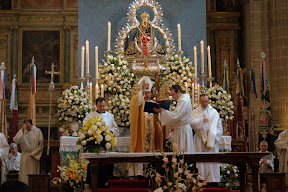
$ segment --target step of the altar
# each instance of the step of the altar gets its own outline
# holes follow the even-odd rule
[[[122,179],[120,180],[109,180],[108,183],[108,187],[110,188],[101,188],[97,190],[100,192],[122,192],[126,191],[140,192],[148,192],[152,191],[152,189],[149,185],[149,181],[145,179],[137,180],[139,179]]]

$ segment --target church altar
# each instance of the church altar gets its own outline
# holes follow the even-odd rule
[[[217,153],[189,153],[185,152],[184,155],[185,162],[216,162],[227,163],[235,165],[239,167],[240,179],[240,191],[244,191],[245,186],[248,182],[245,176],[247,172],[247,163],[252,169],[252,175],[253,191],[258,192],[258,170],[259,160],[263,157],[270,154],[270,153],[241,152],[231,152],[227,153],[223,152]],[[122,153],[113,152],[109,153],[101,153],[97,154],[93,153],[82,153],[81,158],[90,160],[91,177],[92,183],[91,182],[92,191],[97,191],[98,182],[99,167],[102,166],[115,163],[123,162],[132,163],[139,163],[161,164],[163,155],[162,153]],[[168,158],[172,156],[172,153],[166,153]]]

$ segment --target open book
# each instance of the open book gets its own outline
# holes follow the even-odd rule
[[[169,110],[170,106],[172,102],[171,101],[167,101],[159,103],[152,102],[146,101],[145,100],[144,112],[152,113],[157,114],[153,109],[154,108],[160,108],[160,107],[165,109],[168,110]]]

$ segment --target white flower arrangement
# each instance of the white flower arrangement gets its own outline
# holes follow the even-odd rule
[[[229,164],[221,164],[220,169],[220,176],[221,180],[219,184],[220,187],[224,187],[229,189],[236,189],[238,188],[240,183],[239,182],[239,168],[236,166]]]
[[[188,84],[188,90],[191,94],[191,86],[192,80],[194,77],[194,67],[192,66],[192,62],[189,62],[190,58],[186,58],[185,56],[181,57],[181,61],[178,54],[175,55],[170,57],[167,63],[162,66],[166,69],[161,73],[161,84],[165,83],[163,82],[168,82],[168,87],[170,87],[173,85],[178,84],[184,88],[186,81]]]
[[[61,96],[58,99],[58,108],[57,113],[59,120],[63,122],[64,123],[70,123],[75,121],[79,123],[81,123],[85,117],[87,113],[91,113],[92,107],[85,91],[78,88],[78,86],[71,86],[71,87],[63,91]]]
[[[130,99],[124,95],[120,94],[116,94],[115,96],[109,97],[108,106],[108,112],[114,114],[114,118],[117,125],[121,127],[129,127],[130,124],[129,119],[130,101]]]
[[[210,100],[210,105],[217,110],[223,122],[224,121],[230,119],[231,121],[234,117],[234,105],[231,99],[231,95],[225,91],[223,89],[220,85],[216,84],[212,87],[211,87],[206,91],[205,91],[208,96]]]
[[[88,120],[85,124],[78,132],[79,138],[77,142],[78,148],[79,150],[83,150],[85,152],[89,152],[98,153],[101,151],[111,151],[113,147],[117,144],[117,140],[114,134],[110,131],[108,126],[106,126],[104,121],[102,121],[102,117],[98,116],[94,116]]]
[[[136,81],[134,73],[132,72],[128,63],[124,58],[120,56],[116,57],[109,55],[107,58],[107,62],[103,60],[104,64],[100,66],[99,70],[100,76],[100,82],[104,84],[105,94],[109,95],[108,107],[108,111],[113,114],[117,124],[120,127],[129,127],[129,117],[130,105],[131,91],[135,80]]]

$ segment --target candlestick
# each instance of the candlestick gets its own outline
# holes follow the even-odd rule
[[[84,76],[84,56],[85,48],[86,47],[82,46],[81,53],[81,78],[85,77]]]
[[[192,108],[194,108],[194,104],[195,100],[194,101],[195,97],[194,99],[195,94],[194,96],[195,92],[194,87],[194,83],[192,83]]]
[[[98,83],[96,83],[95,88],[95,98],[96,100],[99,96],[99,87]]]
[[[95,77],[98,78],[98,46],[96,46],[95,49],[95,68],[96,70]]]
[[[104,86],[105,85],[101,84],[101,97],[105,98],[104,97]]]
[[[178,34],[178,51],[181,52],[181,28],[180,24],[177,24]]]
[[[198,84],[197,87],[197,91],[198,99],[197,97],[198,101],[198,106],[200,103],[200,84]]]
[[[197,76],[197,49],[195,45],[194,47],[194,72],[196,78]]]
[[[207,47],[208,61],[208,77],[211,78],[212,77],[211,66],[211,57],[210,46]]]
[[[108,22],[108,38],[107,42],[108,40],[107,45],[107,51],[110,51],[110,48],[111,44],[110,46],[111,40],[111,24],[112,23]]]
[[[86,40],[86,75],[89,76],[89,42],[90,41]]]
[[[92,81],[90,84],[89,94],[90,100],[91,105],[92,103],[92,91],[93,93],[92,88]]]

